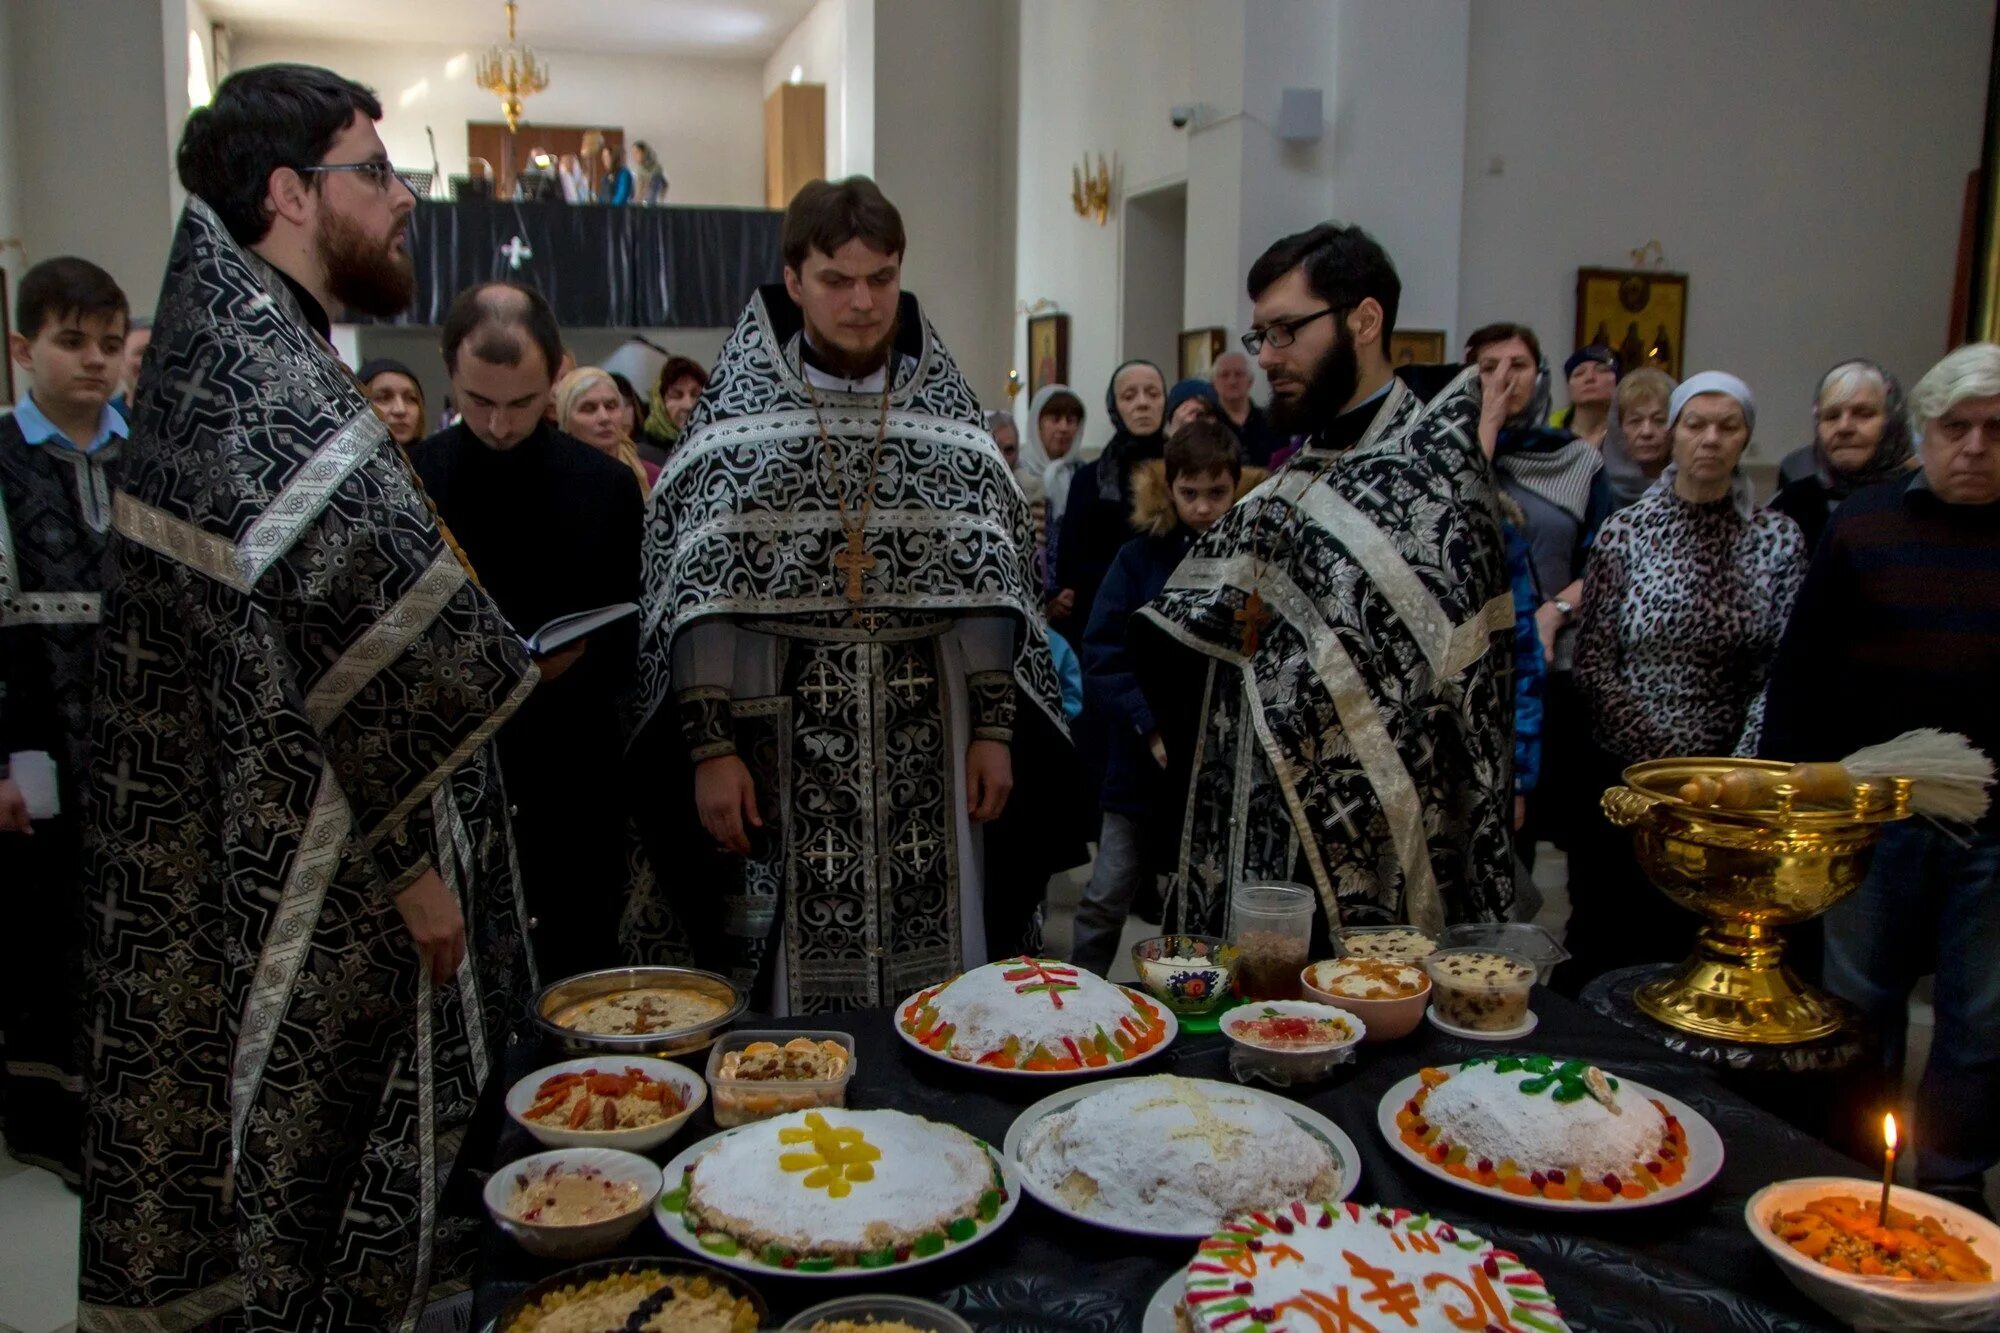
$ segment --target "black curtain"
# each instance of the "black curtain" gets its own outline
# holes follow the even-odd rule
[[[564,327],[651,328],[711,328],[732,326],[756,287],[781,277],[780,212],[760,209],[598,206],[551,203],[471,200],[419,203],[412,218],[410,243],[417,271],[417,293],[411,310],[390,323],[440,325],[454,296],[481,280],[510,280],[540,288]]]

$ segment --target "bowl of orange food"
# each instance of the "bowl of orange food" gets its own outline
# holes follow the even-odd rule
[[[507,1094],[506,1107],[510,1116],[545,1146],[608,1148],[644,1153],[668,1141],[708,1097],[702,1076],[674,1062],[646,1057],[601,1057],[571,1060],[543,1068],[514,1084]]]
[[[1970,1330],[2000,1327],[2000,1226],[1965,1208],[1929,1194],[1897,1186],[1892,1189],[1888,1226],[1878,1224],[1879,1183],[1858,1178],[1809,1177],[1773,1183],[1751,1196],[1744,1211],[1749,1230],[1780,1265],[1794,1285],[1836,1317],[1849,1324],[1888,1330]]]

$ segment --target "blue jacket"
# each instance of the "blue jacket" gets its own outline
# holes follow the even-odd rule
[[[1547,669],[1535,623],[1535,614],[1543,600],[1535,580],[1531,543],[1510,520],[1502,524],[1515,610],[1514,675],[1515,747],[1514,793],[1525,797],[1537,788],[1542,749],[1544,685]]]
[[[1135,816],[1151,814],[1161,796],[1161,772],[1146,739],[1159,728],[1135,674],[1127,643],[1127,631],[1132,616],[1159,594],[1193,542],[1194,531],[1177,522],[1167,534],[1134,536],[1118,550],[1098,590],[1083,643],[1086,707],[1098,713],[1106,739],[1105,768],[1100,797],[1102,809]]]

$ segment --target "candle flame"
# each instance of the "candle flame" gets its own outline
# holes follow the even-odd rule
[[[1893,1112],[1884,1114],[1883,1121],[1883,1137],[1886,1149],[1892,1153],[1896,1150],[1898,1143],[1898,1124]]]

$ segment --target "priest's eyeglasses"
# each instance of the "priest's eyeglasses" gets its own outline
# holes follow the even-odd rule
[[[416,197],[421,198],[422,194],[406,173],[381,160],[371,160],[357,163],[327,164],[296,168],[299,174],[358,173],[371,181],[380,190],[387,193],[393,181],[398,181]]]
[[[1263,328],[1254,328],[1240,337],[1241,345],[1254,357],[1266,343],[1275,348],[1282,349],[1293,343],[1299,330],[1320,318],[1340,312],[1340,308],[1330,306],[1313,313],[1277,321]]]

